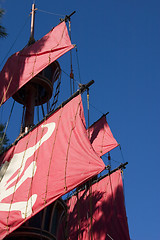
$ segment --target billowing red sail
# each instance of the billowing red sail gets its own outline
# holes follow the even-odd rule
[[[0,74],[0,84],[1,88],[0,99],[0,105],[2,104],[16,92],[25,84],[31,79],[45,68],[50,64],[61,56],[65,53],[75,47],[71,44],[70,40],[65,22],[63,22],[54,28],[47,34],[41,39],[30,46],[25,48],[19,52],[16,53],[9,58],[2,70]]]
[[[34,215],[46,206],[61,196],[103,170],[105,166],[103,162],[94,151],[89,141],[84,123],[85,121],[83,111],[81,96],[80,95],[73,99],[66,105],[57,111],[43,122],[11,148],[1,157],[0,162],[3,162],[0,176],[4,175],[0,183],[0,239],[2,239],[8,234],[20,226],[25,221]],[[8,161],[10,166],[7,167]]]
[[[120,169],[114,173],[104,178],[98,182],[94,184],[87,190],[82,191],[71,197],[67,204],[69,209],[68,212],[68,230],[67,234],[68,236],[68,240],[75,240],[79,239],[84,240],[98,239],[103,240],[108,240],[112,239],[117,240],[130,240],[124,201],[123,188],[121,174]]]
[[[103,115],[100,119],[91,126],[88,129],[88,133],[90,141],[94,149],[99,156],[101,156],[110,151],[119,145],[113,136],[113,135],[106,120],[106,117],[104,116]]]

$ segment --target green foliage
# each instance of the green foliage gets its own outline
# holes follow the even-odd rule
[[[7,134],[4,134],[5,125],[4,127],[4,125],[0,123],[0,154],[3,152],[8,145],[9,140],[6,135]]]
[[[7,34],[5,29],[0,23],[0,38],[3,38],[7,36]],[[2,17],[4,13],[4,10],[2,9],[0,9],[0,22],[2,18]]]

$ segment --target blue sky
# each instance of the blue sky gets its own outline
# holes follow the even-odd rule
[[[64,16],[58,16],[69,14],[75,10],[76,14],[72,18],[72,43],[77,44],[81,79],[82,83],[86,83],[93,79],[95,80],[95,84],[90,88],[90,118],[91,123],[95,121],[100,117],[102,113],[110,112],[107,118],[112,131],[115,137],[122,146],[123,160],[119,149],[115,149],[111,153],[113,167],[124,160],[129,162],[124,173],[124,182],[126,206],[130,235],[132,240],[156,240],[160,239],[159,217],[160,213],[159,173],[160,139],[160,109],[159,105],[160,99],[160,16],[160,2],[157,0],[147,1],[141,0],[122,0],[76,1],[70,0],[66,1],[36,0],[36,6],[39,10],[36,15],[35,39],[39,39],[45,34],[54,26],[59,23],[59,18]],[[6,56],[9,49],[11,48],[10,52],[8,56],[21,49],[27,44],[30,33],[30,20],[29,15],[31,8],[32,0],[18,0],[10,1],[0,0],[0,6],[5,9],[5,15],[1,23],[7,28],[8,36],[6,39],[0,40],[0,64]],[[18,103],[15,107],[16,114],[11,118],[11,122],[8,128],[8,136],[12,141],[17,137],[20,126],[22,108]],[[7,121],[10,108],[13,101],[11,98],[3,107],[0,111],[0,120],[4,122]],[[73,50],[73,69],[75,74],[75,78],[79,80],[76,56],[76,52]],[[69,54],[62,61],[63,70],[69,73]],[[66,96],[69,84],[69,80],[65,80],[66,87],[61,89],[61,93]],[[55,14],[44,13],[40,10],[53,13]],[[0,68],[2,69],[4,62]]]

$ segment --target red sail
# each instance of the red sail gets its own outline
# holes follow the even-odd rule
[[[69,209],[68,212],[69,216],[68,221],[68,230],[67,235],[69,236],[67,240],[75,240],[79,239],[84,240],[98,239],[102,240],[111,239],[128,240],[130,239],[126,214],[124,203],[123,187],[122,182],[121,173],[119,169],[118,171],[104,178],[98,182],[94,184],[87,190],[82,191],[77,194],[70,199],[67,204]]]
[[[0,162],[3,162],[0,176],[4,175],[0,183],[0,239],[2,239],[8,234],[20,226],[25,221],[34,215],[46,206],[57,199],[64,194],[68,192],[89,179],[103,170],[105,166],[103,162],[94,151],[89,141],[84,123],[85,122],[81,97],[80,95],[73,99],[66,105],[57,111],[22,139],[1,157]],[[8,161],[10,166],[7,167]]]
[[[113,136],[113,135],[106,120],[106,117],[104,116],[103,115],[100,119],[91,126],[88,129],[89,138],[92,145],[94,149],[99,156],[101,156],[110,151],[119,145]]]
[[[70,40],[65,22],[63,22],[54,28],[47,34],[41,39],[32,45],[16,53],[9,58],[2,70],[0,74],[0,82],[1,88],[0,101],[0,105],[2,104],[16,92],[25,84],[31,79],[45,68],[50,64],[61,56],[65,53],[75,47],[71,44]]]

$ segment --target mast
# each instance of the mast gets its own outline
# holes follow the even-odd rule
[[[26,100],[26,104],[25,121],[24,125],[25,131],[26,133],[33,124],[34,120],[34,115],[35,97],[35,90],[33,85],[31,84],[27,84],[26,89],[26,97],[25,95]],[[29,45],[33,44],[35,42],[34,35],[35,16],[35,5],[33,2],[32,6],[31,19],[31,27],[30,38],[28,44]]]
[[[35,42],[34,36],[34,32],[35,20],[35,12],[36,10],[34,2],[32,5],[31,20],[31,30],[30,34],[29,45]]]
[[[23,126],[22,131],[23,132],[27,133],[34,124],[34,110],[35,106],[38,106],[48,102],[52,96],[53,92],[53,85],[60,75],[61,71],[59,63],[55,59],[55,61],[51,63],[44,69],[35,76],[13,95],[14,100],[24,105],[25,107],[25,114]],[[34,2],[32,5],[31,20],[31,26],[30,37],[28,42],[28,46],[29,46],[35,43],[34,35],[35,19],[35,12],[36,10]]]

